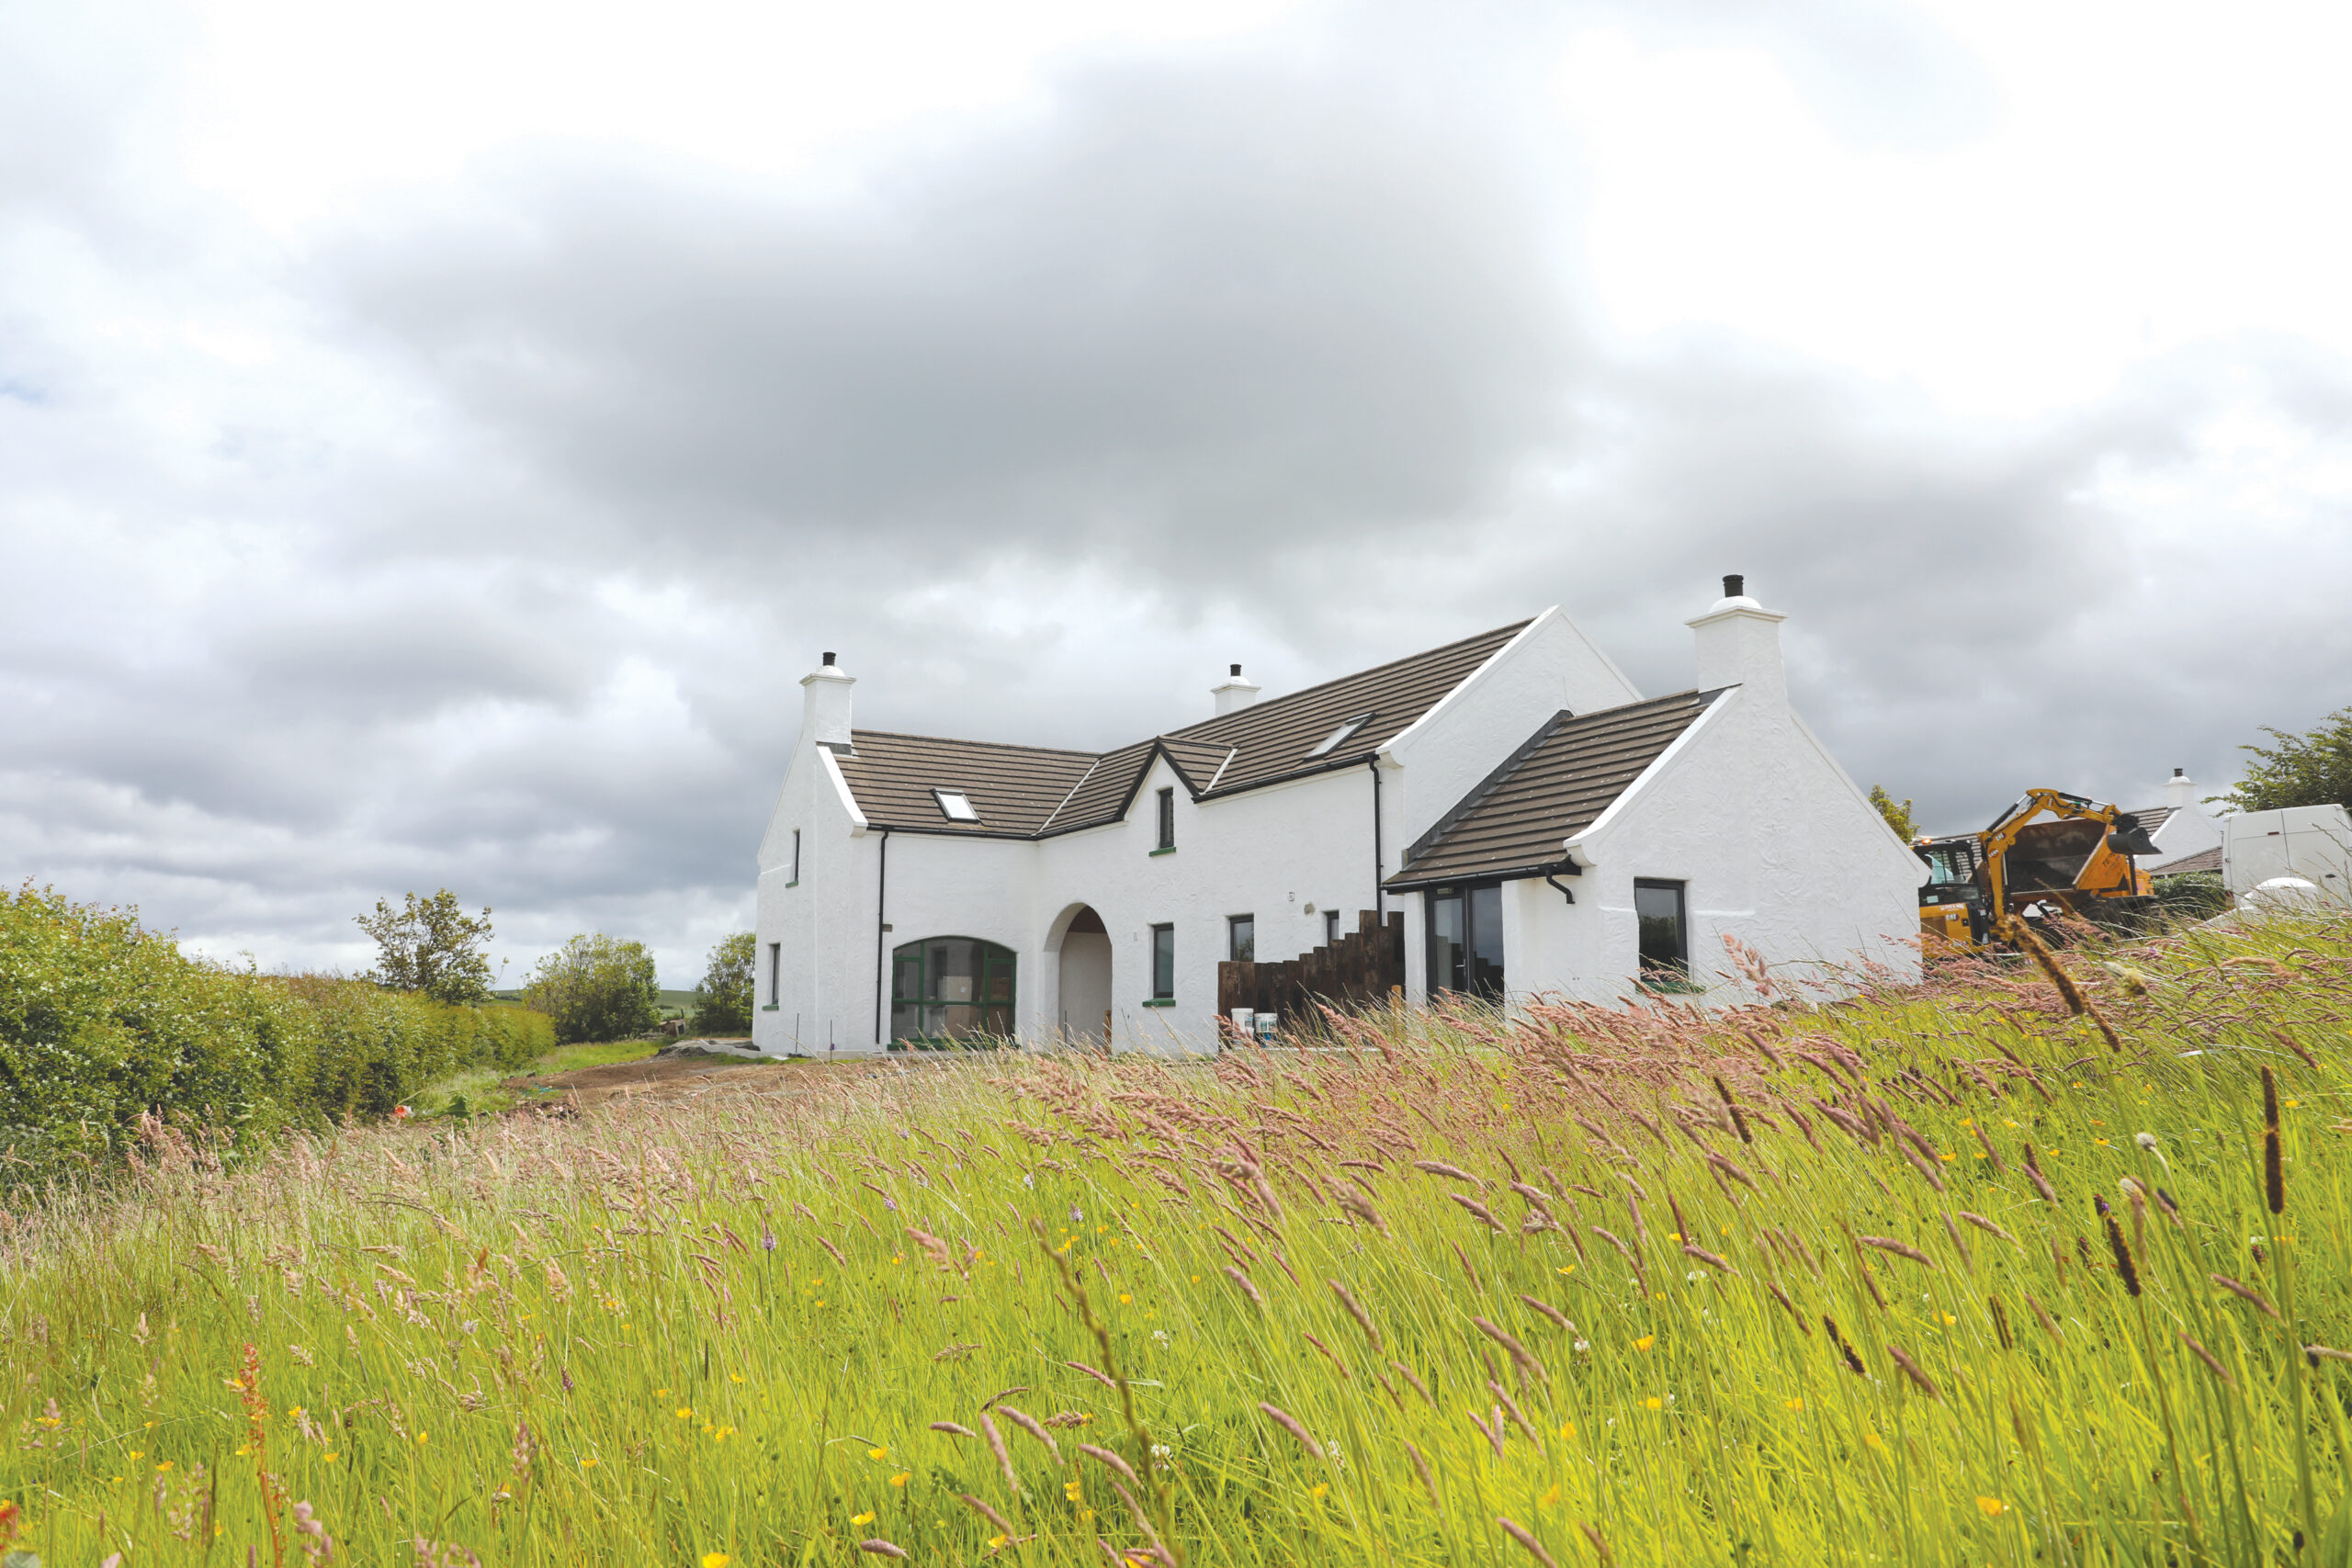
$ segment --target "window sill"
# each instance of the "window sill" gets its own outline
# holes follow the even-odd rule
[[[1176,846],[1171,845],[1155,849],[1148,853],[1151,856],[1156,856],[1176,853]]]
[[[799,879],[796,877],[785,884],[785,887],[788,889],[799,886]]]
[[[772,1012],[780,1010],[780,1004],[765,1004],[759,1010],[765,1012]]]
[[[1144,1000],[1141,1005],[1148,1008],[1173,1008],[1176,1004],[1174,998],[1156,998]]]

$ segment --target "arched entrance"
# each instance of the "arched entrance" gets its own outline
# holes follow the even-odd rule
[[[891,1047],[925,1049],[943,1044],[982,1043],[1012,1034],[1016,954],[999,944],[967,937],[934,937],[900,945],[893,951]]]
[[[1071,1043],[1102,1048],[1109,1039],[1113,996],[1112,945],[1103,920],[1091,907],[1080,906],[1069,920],[1060,942],[1058,1028],[1063,1038]]]

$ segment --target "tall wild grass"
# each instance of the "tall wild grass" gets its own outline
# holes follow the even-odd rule
[[[150,1125],[129,1186],[16,1209],[0,1241],[0,1485],[25,1548],[58,1565],[336,1562],[442,1564],[1187,1563],[2278,1563],[2346,1561],[2352,1314],[2345,1030],[2352,1012],[2352,925],[2289,920],[2052,958],[2083,1013],[2038,969],[1985,965],[1837,1007],[1413,1012],[1346,1021],[1319,1052],[1230,1051],[1208,1066],[1055,1056],[808,1071],[770,1090],[490,1128],[289,1138],[266,1167],[234,1171],[168,1128]]]
[[[0,1190],[75,1172],[112,1169],[136,1143],[141,1118],[158,1116],[249,1138],[291,1126],[323,1128],[338,1121],[384,1115],[420,1088],[467,1066],[522,1067],[554,1045],[547,1018],[523,1010],[454,1008],[338,977],[266,976],[191,959],[167,936],[141,929],[133,912],[75,903],[51,891],[28,886],[0,897]]]

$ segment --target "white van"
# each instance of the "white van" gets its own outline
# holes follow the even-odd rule
[[[2244,895],[2273,877],[2296,876],[2313,884],[2325,902],[2338,905],[2352,904],[2352,819],[2343,806],[2334,804],[2235,814],[2223,818],[2223,885],[2233,895]]]

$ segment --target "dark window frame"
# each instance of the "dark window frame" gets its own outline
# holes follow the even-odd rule
[[[1498,1004],[1508,994],[1508,956],[1503,947],[1502,882],[1486,880],[1430,888],[1423,891],[1425,987],[1431,997],[1442,991],[1470,995]],[[1448,940],[1451,950],[1440,975],[1439,935],[1440,906],[1448,902],[1455,906],[1460,924],[1459,936]],[[1487,920],[1494,921],[1491,942],[1493,959],[1489,965],[1479,951],[1487,944]]]
[[[1151,942],[1152,1001],[1172,1000],[1174,996],[1174,923],[1161,922],[1149,926]]]
[[[1009,947],[979,938],[946,933],[898,944],[891,950],[890,1050],[969,1049],[975,1043],[1010,1037],[1018,1026],[1019,955]],[[953,999],[942,994],[933,967],[937,949],[954,942],[973,943],[972,997]],[[965,1010],[973,1014],[972,1028],[958,1032],[947,1023],[950,1010]],[[933,1013],[943,1027],[930,1030]],[[993,993],[1000,978],[1003,983],[1001,996]]]
[[[1169,850],[1175,847],[1174,826],[1175,822],[1174,805],[1175,792],[1172,786],[1160,788],[1157,793],[1156,819],[1156,850]]]
[[[780,963],[781,942],[767,942],[767,975],[768,1006],[772,1008],[780,1006]]]
[[[802,848],[802,830],[797,828],[793,831],[790,885],[797,885],[801,875]]]
[[[1637,975],[1642,984],[1669,989],[1688,988],[1692,986],[1690,949],[1690,919],[1687,880],[1636,877],[1634,882],[1636,919]],[[1672,920],[1676,952],[1662,957],[1653,956],[1644,928],[1650,920],[1668,919],[1641,912],[1643,892],[1671,894],[1674,903]]]
[[[1237,962],[1255,962],[1254,943],[1255,931],[1255,919],[1253,912],[1227,916],[1228,945],[1228,959]],[[1246,927],[1248,931],[1246,953],[1244,947],[1243,931]]]
[[[1326,946],[1336,948],[1341,934],[1340,911],[1335,908],[1327,908],[1323,912]]]

